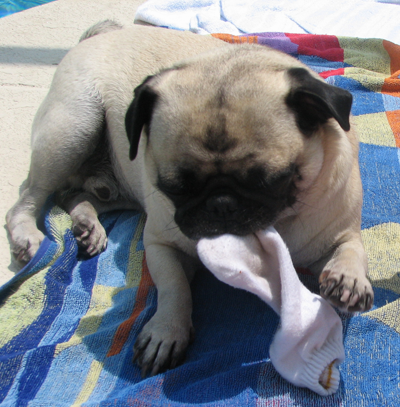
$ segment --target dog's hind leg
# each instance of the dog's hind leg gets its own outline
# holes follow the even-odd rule
[[[14,257],[20,265],[26,264],[35,254],[43,239],[43,233],[38,230],[37,221],[41,208],[50,194],[64,187],[69,177],[79,171],[80,166],[93,152],[100,139],[104,125],[104,114],[100,96],[95,91],[85,88],[82,83],[78,92],[76,84],[74,89],[63,87],[55,80],[49,93],[39,109],[34,121],[32,132],[32,151],[30,168],[26,186],[15,205],[9,210],[6,216],[6,221],[12,253]]]
[[[75,192],[67,192],[57,195],[56,203],[70,214],[72,221],[72,231],[81,249],[89,256],[93,256],[102,252],[107,247],[107,238],[106,233],[98,218],[98,215],[113,210],[140,210],[140,206],[133,201],[124,200],[121,196],[117,199],[108,201],[101,200],[91,193],[82,191]]]

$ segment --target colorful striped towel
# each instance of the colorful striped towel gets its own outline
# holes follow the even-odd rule
[[[370,276],[375,292],[375,308],[364,314],[342,315],[346,359],[340,367],[341,383],[336,394],[324,398],[308,390],[295,387],[280,377],[271,364],[268,350],[279,321],[273,310],[252,294],[226,286],[205,270],[197,274],[193,282],[195,341],[189,348],[186,364],[154,377],[142,380],[138,367],[132,363],[132,347],[138,333],[154,312],[156,305],[156,290],[147,271],[141,233],[145,219],[144,215],[132,212],[111,212],[100,217],[109,237],[109,246],[103,254],[88,260],[80,257],[70,229],[70,217],[49,201],[45,209],[43,227],[48,235],[37,255],[27,267],[0,291],[0,406],[187,406],[191,405],[214,406],[396,406],[400,404],[400,153],[400,47],[387,41],[308,35],[268,34],[240,37],[218,36],[232,42],[257,42],[270,45],[296,56],[315,70],[330,83],[347,89],[354,94],[353,115],[361,138],[360,163],[364,187],[363,236],[370,263]],[[315,279],[305,273],[300,278],[312,290],[317,290]]]

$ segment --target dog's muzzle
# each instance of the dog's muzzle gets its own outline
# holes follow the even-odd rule
[[[180,182],[173,184],[163,181],[160,177],[158,186],[161,191],[171,199],[175,207],[175,221],[183,234],[192,239],[217,236],[228,233],[241,236],[253,233],[272,224],[281,211],[295,202],[294,187],[293,179],[295,171],[292,168],[267,181],[263,172],[259,171],[250,172],[246,178],[239,180],[234,175],[218,175],[208,179],[205,183],[196,182],[196,178],[192,173],[190,177],[182,177]]]
[[[239,203],[237,198],[232,195],[228,194],[222,194],[220,195],[215,195],[208,198],[206,202],[206,207],[211,217],[213,217],[217,220],[225,219],[226,220],[231,220],[235,219],[239,209]]]

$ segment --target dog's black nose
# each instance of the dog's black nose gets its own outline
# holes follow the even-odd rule
[[[228,194],[222,195],[216,195],[212,196],[207,200],[206,205],[208,212],[219,218],[230,218],[234,216],[238,209],[238,203],[237,199],[233,196]]]

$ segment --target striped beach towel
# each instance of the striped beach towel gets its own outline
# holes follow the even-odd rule
[[[156,311],[156,290],[147,269],[142,238],[145,215],[128,211],[110,212],[99,217],[108,234],[109,244],[105,252],[91,259],[81,258],[70,229],[71,223],[69,216],[49,200],[43,211],[42,227],[47,236],[35,258],[12,280],[0,289],[0,406],[239,406],[400,406],[400,78],[400,46],[377,39],[359,39],[343,37],[268,33],[235,37],[224,35],[215,36],[230,42],[252,42],[268,45],[294,55],[320,74],[329,83],[349,90],[355,96],[352,112],[361,139],[360,166],[364,189],[362,235],[369,258],[369,275],[375,291],[375,303],[372,311],[353,315],[341,314],[346,359],[340,367],[341,383],[336,395],[320,397],[309,390],[295,387],[280,377],[270,362],[268,349],[280,321],[272,309],[252,294],[224,285],[206,270],[197,273],[192,284],[194,307],[193,316],[196,338],[188,351],[186,362],[181,366],[153,377],[142,379],[138,367],[132,363],[134,341],[143,326]],[[303,273],[300,278],[313,292],[318,290],[316,279]]]

